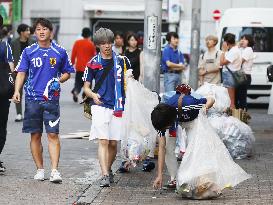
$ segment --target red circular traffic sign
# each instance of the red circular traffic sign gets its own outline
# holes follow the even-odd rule
[[[216,21],[220,20],[221,16],[221,11],[219,10],[214,10],[213,13],[213,19]]]

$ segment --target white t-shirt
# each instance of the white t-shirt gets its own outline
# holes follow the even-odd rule
[[[230,63],[226,66],[232,71],[237,71],[241,69],[242,60],[241,56],[241,52],[239,48],[236,46],[232,47],[226,54],[225,52],[225,59],[229,61]]]
[[[251,47],[246,47],[241,50],[242,54],[242,59],[246,60],[245,61],[242,65],[243,70],[245,73],[250,75],[251,74],[254,58],[255,58],[253,50]]]

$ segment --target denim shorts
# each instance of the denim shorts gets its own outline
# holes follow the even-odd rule
[[[60,110],[59,101],[44,101],[26,100],[25,103],[25,111],[23,125],[23,132],[26,133],[42,133],[43,131],[43,123],[45,126],[46,133],[54,133],[58,134],[59,132],[60,114]]]
[[[234,79],[232,75],[229,71],[225,70],[227,71],[223,71],[222,74],[223,82],[223,86],[227,88],[234,88],[236,87]]]

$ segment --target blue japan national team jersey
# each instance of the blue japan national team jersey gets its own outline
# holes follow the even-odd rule
[[[207,99],[205,98],[196,98],[191,95],[186,95],[183,97],[182,104],[182,115],[180,120],[183,122],[186,122],[194,120],[198,115],[200,110],[205,103],[206,105]],[[180,93],[172,96],[166,103],[167,104],[176,108],[178,108],[178,100],[180,96]]]
[[[65,49],[55,43],[51,43],[51,46],[48,48],[42,48],[36,43],[24,49],[19,62],[16,68],[16,72],[25,72],[27,77],[26,82],[24,86],[25,91],[26,99],[31,100],[44,100],[43,94],[44,94],[46,87],[48,82],[54,78],[60,78],[62,73],[75,73],[74,68],[73,68],[67,53]],[[59,96],[50,95],[48,100],[58,100]]]

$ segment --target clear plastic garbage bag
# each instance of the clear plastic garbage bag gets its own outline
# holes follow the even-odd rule
[[[208,118],[211,125],[215,130],[227,148],[231,155],[234,159],[243,159],[251,156],[253,153],[255,138],[253,134],[252,129],[246,124],[234,117],[230,116],[222,115],[223,116],[211,115]]]
[[[207,199],[219,197],[223,189],[233,187],[245,180],[252,177],[244,171],[239,165],[234,162],[225,146],[217,134],[211,126],[202,110],[198,117],[198,118],[191,123],[194,123],[191,131],[188,135],[188,141],[189,141],[186,152],[179,168],[177,176],[177,193],[183,197],[195,199]]]
[[[148,155],[149,157],[153,157],[155,147],[156,143],[156,139],[157,133],[152,124],[151,119],[151,113],[154,108],[159,102],[157,93],[152,92],[147,89],[140,83],[132,78],[128,78],[127,83],[126,100],[123,117],[124,119],[124,125],[125,133],[121,140],[121,153],[125,159],[128,159],[132,161],[142,160]]]
[[[206,97],[213,97],[215,100],[215,102],[212,108],[215,109],[216,112],[224,112],[229,106],[230,108],[230,102],[231,104],[230,98],[228,93],[227,88],[213,84],[212,84],[205,82],[204,85],[203,85],[196,90],[196,93]]]

